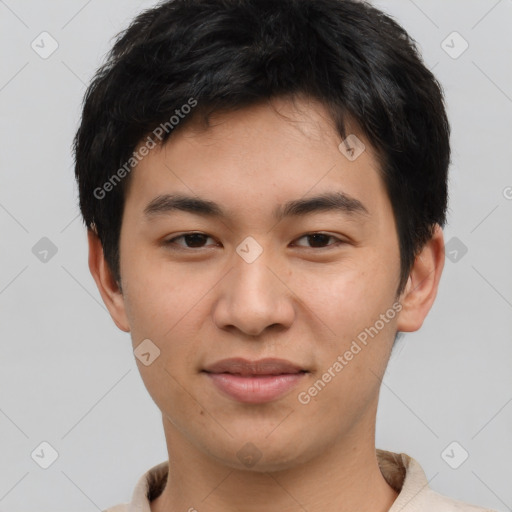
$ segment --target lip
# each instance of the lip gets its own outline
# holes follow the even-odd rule
[[[232,358],[219,361],[207,367],[203,371],[218,389],[226,395],[240,402],[247,403],[262,403],[276,400],[286,394],[302,380],[307,371],[299,366],[286,360],[268,358],[255,361],[251,361],[241,358]]]
[[[252,361],[242,358],[230,358],[218,361],[207,367],[203,370],[209,373],[222,373],[239,374],[244,376],[257,375],[270,375],[295,374],[305,370],[299,366],[289,361],[282,359],[268,358]]]

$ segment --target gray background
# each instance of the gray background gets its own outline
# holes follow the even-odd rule
[[[128,335],[118,330],[108,315],[88,270],[85,230],[79,218],[70,145],[77,126],[84,89],[110,46],[112,37],[142,9],[155,5],[155,1],[125,0],[35,1],[0,0],[0,33],[2,53],[0,76],[0,233],[0,339],[0,511],[91,511],[129,500],[136,481],[151,466],[167,459],[159,412],[141,383]],[[374,2],[401,22],[419,44],[427,65],[434,70],[445,89],[453,132],[453,157],[449,224],[444,231],[450,250],[436,303],[421,330],[401,337],[383,382],[377,428],[377,447],[410,454],[421,463],[433,489],[453,497],[501,511],[512,510],[511,462],[512,450],[512,142],[511,0],[383,0]],[[44,60],[30,45],[34,40],[40,52],[51,50],[51,40],[38,34],[46,30],[60,46]],[[59,455],[46,470],[39,465],[50,462],[51,449],[40,446],[45,440]],[[470,457],[456,470],[447,465],[460,463],[465,449]],[[43,236],[51,240],[58,251],[54,254]],[[470,46],[460,56],[465,39]]]

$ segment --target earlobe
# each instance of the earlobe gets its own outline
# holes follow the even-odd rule
[[[433,236],[425,245],[416,257],[406,286],[400,297],[400,302],[403,306],[397,321],[397,331],[412,332],[419,329],[431,308],[437,294],[440,279],[444,265],[445,258],[444,241],[442,228],[437,224]]]
[[[95,281],[102,298],[113,320],[118,328],[126,332],[130,332],[129,322],[126,315],[124,298],[118,285],[115,280],[109,267],[105,259],[102,245],[98,236],[93,230],[89,229],[88,234],[89,257],[88,262],[90,271]]]

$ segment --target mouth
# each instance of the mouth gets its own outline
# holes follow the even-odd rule
[[[301,381],[309,371],[289,361],[280,359],[264,359],[256,361],[251,361],[241,358],[233,358],[219,361],[202,370],[221,393],[239,402],[248,403],[263,403],[279,399],[287,393]]]
[[[222,373],[245,376],[269,376],[304,373],[308,371],[298,365],[286,360],[270,358],[252,361],[241,358],[231,358],[219,361],[207,367],[203,371],[209,373],[218,374]]]

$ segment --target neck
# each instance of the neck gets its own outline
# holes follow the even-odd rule
[[[311,512],[347,512],[355,510],[372,510],[376,512],[387,512],[398,495],[385,480],[379,468],[374,441],[374,426],[366,430],[367,434],[362,439],[360,428],[357,435],[352,434],[336,441],[330,449],[305,462],[284,470],[272,471],[239,470],[223,464],[209,456],[190,443],[169,421],[164,419],[164,427],[170,457],[168,481],[162,494],[151,503],[151,512],[195,511],[200,512],[233,512],[237,511],[254,512],[264,510],[268,512],[295,512],[302,509]]]

